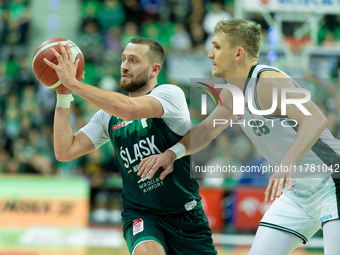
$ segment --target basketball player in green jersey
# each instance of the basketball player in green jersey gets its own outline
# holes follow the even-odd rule
[[[76,80],[77,61],[73,63],[70,47],[60,45],[61,55],[54,51],[55,56],[58,60],[58,66],[46,60],[47,65],[55,69],[61,82],[66,88],[57,90],[57,103],[54,122],[54,147],[56,158],[62,161],[68,161],[93,151],[108,141],[113,145],[123,183],[122,198],[124,209],[122,213],[124,236],[131,254],[137,255],[146,254],[150,255],[181,254],[185,255],[194,254],[217,254],[213,244],[207,218],[203,210],[197,181],[190,178],[189,167],[189,157],[184,157],[176,162],[174,167],[179,173],[166,180],[161,180],[157,175],[151,180],[137,176],[137,167],[143,158],[160,152],[175,144],[190,128],[190,118],[184,94],[180,88],[171,84],[157,85],[157,77],[164,61],[164,50],[157,42],[143,38],[134,38],[126,47],[122,55],[120,87],[129,93],[129,97],[118,93],[103,90]],[[89,123],[82,128],[77,133],[73,134],[70,124],[70,111],[71,91],[75,92],[89,102],[101,108],[94,116]]]
[[[196,126],[175,145],[161,154],[148,157],[141,162],[139,175],[143,178],[148,172],[150,180],[160,167],[165,168],[159,178],[166,180],[165,176],[173,171],[172,165],[177,158],[198,152],[207,145],[229,125],[213,125],[216,119],[228,120],[228,124],[238,122],[255,147],[272,166],[294,166],[303,173],[307,170],[307,165],[312,165],[316,169],[326,169],[325,173],[309,174],[307,178],[292,178],[295,172],[276,173],[271,177],[265,194],[267,200],[273,201],[275,197],[283,193],[270,207],[259,224],[255,239],[249,254],[254,255],[287,255],[301,243],[305,243],[322,227],[324,235],[324,247],[326,255],[339,254],[340,246],[338,239],[340,235],[340,222],[339,218],[340,202],[340,180],[334,177],[332,170],[339,171],[340,157],[340,141],[334,138],[327,128],[327,120],[316,105],[311,101],[302,104],[311,115],[306,115],[296,106],[292,104],[287,105],[286,116],[281,115],[281,89],[291,89],[297,86],[288,75],[276,68],[269,66],[261,65],[257,63],[262,40],[261,30],[259,25],[249,21],[236,19],[218,22],[215,28],[215,36],[212,41],[212,47],[209,56],[213,64],[212,72],[215,77],[224,78],[231,84],[238,87],[246,95],[250,94],[244,101],[244,115],[233,115],[233,99],[231,91],[225,87],[219,95],[222,101],[206,119]],[[273,103],[272,92],[276,87],[278,91],[278,106],[271,115],[257,115],[249,110],[251,104],[255,110],[265,110],[270,109]],[[304,97],[299,93],[288,93],[287,98],[292,99],[300,99]],[[255,119],[264,124],[259,129],[247,123]],[[293,120],[297,121],[298,125],[286,125]],[[282,118],[285,122],[285,126],[281,125]]]

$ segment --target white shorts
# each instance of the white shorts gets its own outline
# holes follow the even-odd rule
[[[340,179],[336,179],[328,178],[324,183],[324,185],[314,194],[308,197],[303,197],[297,196],[294,192],[284,189],[283,194],[272,203],[263,217],[258,226],[264,226],[288,232],[300,237],[303,241],[305,243],[321,228],[325,222],[332,220],[339,219],[340,199]]]

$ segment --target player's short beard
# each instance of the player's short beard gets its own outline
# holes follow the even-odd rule
[[[148,69],[142,72],[138,75],[128,80],[125,80],[121,79],[120,82],[120,88],[128,92],[135,92],[142,89],[148,83],[149,79],[149,71]]]

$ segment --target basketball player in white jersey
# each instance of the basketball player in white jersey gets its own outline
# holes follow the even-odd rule
[[[309,178],[294,178],[297,173],[293,171],[285,173],[275,173],[270,179],[265,194],[265,200],[275,201],[260,222],[255,239],[249,254],[254,255],[282,255],[289,254],[299,245],[306,242],[322,227],[324,235],[324,247],[326,255],[334,255],[340,253],[340,244],[338,240],[340,233],[339,211],[340,207],[340,179],[334,178],[330,170],[338,169],[340,160],[340,141],[335,139],[327,128],[327,120],[316,105],[311,100],[302,105],[312,115],[306,115],[294,104],[287,104],[285,117],[281,115],[281,88],[293,88],[297,86],[289,76],[276,68],[258,64],[258,58],[262,41],[261,30],[260,26],[250,21],[235,19],[231,19],[217,23],[209,57],[213,64],[212,74],[216,77],[226,79],[228,83],[236,86],[247,95],[249,90],[253,90],[251,96],[245,99],[244,115],[234,115],[232,106],[233,100],[231,90],[224,88],[219,95],[222,101],[206,119],[192,129],[176,144],[161,154],[151,156],[143,160],[139,166],[139,174],[142,178],[149,174],[149,180],[160,167],[165,168],[159,177],[163,178],[172,171],[173,162],[180,157],[198,152],[206,146],[224,130],[228,125],[213,125],[215,119],[226,119],[230,123],[240,121],[247,123],[252,119],[258,119],[266,124],[258,129],[245,125],[241,127],[261,154],[274,166],[293,167],[302,172],[306,170],[304,163],[328,169],[323,175],[308,175]],[[260,110],[270,109],[272,105],[272,91],[276,87],[278,92],[278,98],[277,107],[273,113],[268,116],[256,115],[249,110],[248,103],[250,97],[255,109]],[[299,93],[287,93],[287,99],[300,99],[306,96]],[[298,124],[286,127],[281,126],[282,118],[289,122],[295,120]]]

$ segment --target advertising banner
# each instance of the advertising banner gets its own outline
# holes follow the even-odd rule
[[[256,230],[259,222],[271,203],[264,203],[264,196],[265,188],[259,187],[245,187],[241,186],[236,189],[235,193],[235,197],[233,211],[233,219],[234,225],[237,230]]]
[[[200,190],[200,194],[202,198],[202,201],[203,207],[209,221],[209,225],[213,230],[222,228],[224,225],[224,221],[222,217],[222,208],[223,210],[222,204],[223,198],[224,200],[225,193],[224,189],[218,188],[201,187]]]
[[[89,212],[89,193],[90,189],[89,184],[85,179],[79,178],[35,177],[30,177],[19,176],[15,177],[0,177],[0,227],[19,227],[42,226],[57,226],[80,227],[87,225]]]

